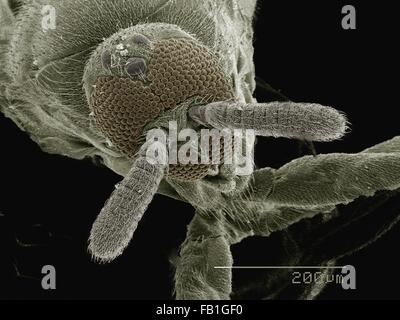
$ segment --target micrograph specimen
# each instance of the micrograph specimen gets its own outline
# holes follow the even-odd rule
[[[190,204],[197,211],[188,227],[187,237],[180,248],[175,277],[176,299],[228,299],[235,295],[232,285],[232,246],[249,237],[268,237],[305,219],[323,217],[319,224],[309,228],[329,228],[334,232],[341,230],[335,219],[338,206],[351,206],[360,197],[378,202],[379,197],[396,196],[400,186],[400,136],[353,154],[338,153],[310,155],[298,158],[277,169],[269,168],[257,169],[254,164],[254,136],[258,136],[327,142],[345,138],[350,123],[343,112],[320,104],[285,101],[260,102],[254,96],[256,85],[253,40],[253,21],[257,4],[255,0],[216,1],[114,0],[29,1],[15,9],[3,0],[1,4],[0,75],[0,111],[24,131],[47,153],[62,155],[75,159],[100,158],[102,164],[123,177],[94,222],[89,238],[88,251],[95,262],[108,263],[120,256],[129,244],[140,221],[156,193]],[[165,132],[165,147],[175,144],[170,134],[171,123],[175,123],[178,133],[186,129],[199,134],[206,129],[248,131],[252,137],[239,139],[248,147],[243,156],[248,167],[244,175],[238,163],[228,161],[234,148],[218,138],[219,163],[187,163],[180,159],[174,164],[170,152],[161,158],[148,152],[156,141],[149,138],[152,132]],[[367,235],[331,256],[319,259],[321,265],[334,265],[336,259],[373,241],[391,228],[398,219],[398,215],[389,217],[386,225],[372,235]],[[323,286],[304,289],[300,296],[316,296]],[[208,154],[215,152],[208,141],[197,152]],[[315,238],[323,244],[326,234]],[[177,141],[177,150],[185,143]]]

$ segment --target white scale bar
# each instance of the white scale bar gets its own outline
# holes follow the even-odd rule
[[[342,269],[346,266],[216,266],[213,268],[218,269]]]

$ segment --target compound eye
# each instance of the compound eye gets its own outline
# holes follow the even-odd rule
[[[146,69],[147,69],[146,62],[144,59],[140,58],[130,58],[127,62],[125,66],[125,69],[129,76],[137,76],[142,74],[145,73]]]
[[[130,40],[132,44],[139,45],[144,45],[142,46],[149,45],[150,45],[150,41],[147,37],[137,34],[139,35],[136,35],[132,36],[131,40]]]
[[[111,67],[111,55],[110,51],[107,50],[103,52],[101,56],[101,61],[103,68],[108,69],[112,68]]]

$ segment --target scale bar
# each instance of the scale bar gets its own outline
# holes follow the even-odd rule
[[[342,269],[346,266],[214,266],[215,269]]]

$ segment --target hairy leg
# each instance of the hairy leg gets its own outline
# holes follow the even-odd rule
[[[205,215],[197,213],[188,227],[188,231],[186,241],[181,245],[180,258],[177,267],[175,278],[176,299],[181,300],[193,299],[196,300],[205,300],[214,299],[223,300],[230,299],[230,295],[232,290],[232,273],[230,268],[233,264],[233,261],[230,249],[230,245],[236,241],[228,230],[232,228],[223,220],[219,220],[214,217],[206,217]],[[228,268],[214,268],[218,266],[223,266]]]
[[[379,190],[395,190],[400,188],[400,136],[356,154],[331,154],[314,156],[308,156],[297,159],[276,170],[266,168],[255,172],[252,188],[254,191],[251,196],[252,201],[269,202],[277,206],[297,208],[318,208],[343,204],[347,204],[362,196],[372,196]]]

